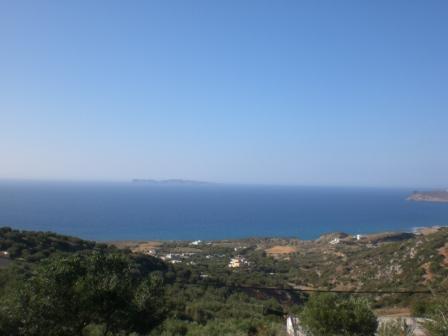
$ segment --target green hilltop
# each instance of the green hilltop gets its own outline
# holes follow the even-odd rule
[[[421,316],[431,316],[436,301],[448,291],[448,228],[424,228],[418,233],[385,233],[361,236],[353,236],[342,233],[329,234],[313,241],[284,238],[256,238],[233,240],[189,242],[185,241],[153,242],[143,241],[99,243],[47,232],[20,231],[9,228],[0,228],[0,333],[11,335],[41,335],[43,330],[49,335],[126,335],[285,335],[285,316],[300,316],[312,327],[312,304],[327,302],[338,305],[345,304],[342,300],[363,299],[352,303],[354,307],[366,303],[380,315],[398,311]],[[335,297],[317,298],[314,291],[336,291]],[[58,330],[58,322],[63,322],[64,327]]]

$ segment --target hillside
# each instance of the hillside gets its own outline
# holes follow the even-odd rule
[[[17,259],[31,262],[35,262],[48,257],[57,253],[66,253],[68,254],[76,252],[107,248],[107,245],[90,241],[83,240],[79,238],[60,235],[49,232],[38,232],[14,230],[8,227],[0,228],[0,251],[6,252],[10,259]]]
[[[88,282],[83,274],[76,282],[101,286],[113,284],[120,278],[131,292],[140,288],[126,282],[127,277],[120,275],[110,284],[109,272],[127,272],[141,282],[155,275],[163,277],[164,290],[156,290],[158,300],[163,300],[163,318],[150,335],[267,335],[284,335],[285,315],[299,314],[310,296],[309,291],[325,289],[343,291],[369,291],[377,293],[352,296],[366,298],[381,316],[403,312],[406,316],[418,306],[419,314],[424,314],[431,306],[432,296],[423,294],[382,294],[381,291],[400,291],[429,290],[435,293],[448,290],[448,228],[432,228],[416,234],[404,233],[381,233],[356,237],[345,233],[327,234],[313,241],[285,238],[253,238],[236,240],[204,241],[132,241],[114,242],[118,247],[50,233],[20,231],[2,227],[0,231],[0,259],[8,262],[0,263],[0,298],[11,300],[11,296],[19,285],[18,293],[26,292],[29,281],[35,281],[35,273],[45,269],[43,284],[54,280],[64,286],[62,293],[67,293],[64,280],[61,284],[57,279],[73,265],[83,272],[94,272],[95,276]],[[124,270],[114,267],[109,271],[103,263],[118,258]],[[93,267],[82,264],[87,260],[105,260]],[[0,331],[2,327],[2,310],[9,308],[0,304]],[[49,271],[55,272],[56,279],[47,279]],[[60,279],[74,279],[74,275]],[[105,299],[111,300],[106,290]],[[100,299],[93,293],[95,301]],[[35,294],[33,287],[30,296]],[[94,332],[85,335],[98,335]]]
[[[187,268],[191,271],[205,275],[208,280],[237,282],[241,284],[251,284],[302,289],[327,289],[357,291],[382,290],[427,290],[448,289],[448,228],[432,228],[418,233],[381,233],[355,237],[342,233],[325,235],[314,241],[275,238],[234,240],[203,242],[181,242],[133,243],[132,248],[135,252],[148,254],[161,258],[179,268]],[[400,295],[382,295],[375,297],[378,307],[397,304],[407,306],[413,298]],[[229,267],[229,261],[239,259],[238,267]]]
[[[282,287],[289,286],[293,288],[321,288],[341,290],[400,289],[427,289],[448,288],[448,228],[432,228],[415,233],[383,233],[354,237],[344,233],[338,233],[325,235],[313,241],[285,238],[258,238],[202,242],[177,241],[173,242],[149,242],[145,241],[113,242],[122,250],[132,252],[135,256],[146,255],[169,264],[175,270],[188,270],[190,277],[200,281],[211,280]],[[2,252],[0,267],[5,266],[14,260],[31,263],[57,255],[101,251],[113,251],[117,248],[109,244],[87,241],[74,237],[69,237],[52,233],[13,230],[9,228],[0,228],[0,252]],[[238,260],[238,266],[233,268],[228,265],[232,259]]]

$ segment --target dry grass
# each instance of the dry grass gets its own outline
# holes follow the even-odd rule
[[[409,317],[411,316],[411,312],[410,308],[394,307],[390,307],[392,308],[386,308],[378,309],[374,311],[376,316],[389,317]]]
[[[161,242],[153,241],[149,241],[147,242],[139,243],[138,245],[133,248],[132,247],[132,252],[137,253],[141,253],[149,250],[156,249],[161,246],[162,243]]]
[[[439,254],[443,256],[444,257],[444,261],[443,262],[445,266],[448,266],[448,243],[446,243],[444,247],[442,247],[438,250]]]
[[[274,246],[270,248],[265,250],[268,255],[273,256],[278,255],[282,255],[289,254],[297,252],[297,248],[292,246]]]
[[[424,228],[420,228],[416,231],[424,236],[426,236],[437,232],[441,229],[437,227],[426,227]]]
[[[117,247],[117,248],[124,249],[129,249],[134,252],[138,253],[146,251],[150,249],[154,249],[161,246],[163,242],[155,241],[110,241],[112,242],[108,242],[108,243]]]
[[[425,273],[423,276],[424,280],[424,283],[427,284],[431,282],[433,280],[434,276],[434,275],[431,269],[431,262],[427,262],[421,266],[424,269]]]

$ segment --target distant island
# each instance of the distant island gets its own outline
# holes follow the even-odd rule
[[[178,179],[154,180],[156,179],[133,179],[132,182],[135,183],[141,183],[155,185],[207,185],[212,184],[211,182],[201,181],[192,180]]]
[[[448,202],[448,190],[438,190],[436,191],[428,191],[424,192],[416,191],[412,193],[413,194],[408,197],[408,200],[414,201],[427,202]]]

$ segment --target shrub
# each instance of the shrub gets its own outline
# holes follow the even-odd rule
[[[57,257],[39,265],[31,277],[17,286],[14,293],[10,293],[9,299],[0,303],[0,334],[5,335],[11,334],[11,329],[18,331],[18,335],[41,335],[54,336],[83,335],[87,327],[99,326],[103,335],[134,332],[145,333],[157,326],[163,318],[164,309],[161,278],[157,273],[152,273],[148,276],[140,272],[136,264],[128,257],[122,254],[113,254],[93,253],[88,255],[75,255],[68,257]]]
[[[395,321],[390,321],[382,323],[378,329],[378,336],[396,336],[400,335],[405,336],[410,336],[414,335],[414,328],[411,328],[413,327],[407,325],[404,320],[397,320]]]
[[[313,336],[366,336],[375,335],[377,327],[377,320],[370,307],[367,301],[362,299],[342,297],[334,294],[319,294],[311,296],[300,316],[304,328]]]
[[[448,299],[444,298],[433,304],[433,305],[430,309],[429,315],[430,319],[425,325],[425,326],[430,332],[432,336],[448,336]]]

